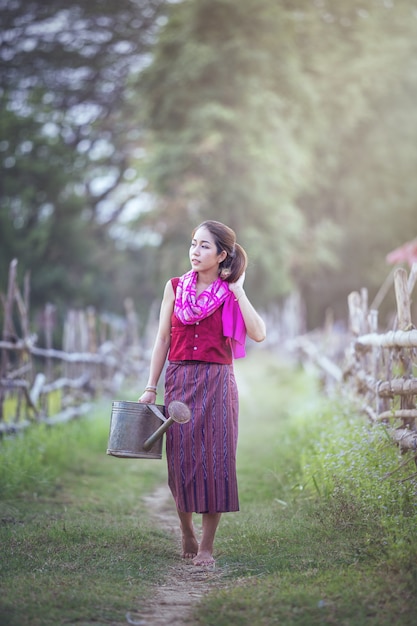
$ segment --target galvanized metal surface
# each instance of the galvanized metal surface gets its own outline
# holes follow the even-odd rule
[[[143,448],[144,442],[160,427],[165,415],[165,407],[162,405],[149,405],[141,403],[128,401],[113,401],[112,408],[107,454],[122,458],[137,458],[158,459],[162,459],[162,446],[163,440],[161,436],[148,451]],[[158,417],[158,411],[162,414],[161,418]]]

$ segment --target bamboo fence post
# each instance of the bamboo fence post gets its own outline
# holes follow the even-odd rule
[[[352,292],[348,297],[349,319],[349,324],[351,332],[356,336],[359,336],[361,333],[361,301],[360,296],[358,292]]]
[[[398,326],[400,330],[409,330],[411,326],[411,316],[410,297],[408,285],[407,272],[402,268],[397,268],[394,275],[394,281],[396,298],[398,319]]]
[[[51,350],[53,347],[53,336],[54,316],[55,308],[53,304],[47,303],[44,309],[44,326],[45,344],[47,351]],[[47,357],[46,362],[46,379],[49,383],[52,379],[52,362],[51,358]]]
[[[93,353],[97,353],[97,331],[96,327],[97,325],[95,308],[91,306],[86,309],[87,322],[88,342],[88,352]]]
[[[77,342],[77,315],[75,309],[70,309],[67,314],[64,325],[63,350],[67,353],[79,352]],[[72,378],[76,375],[74,371],[76,368],[73,363],[67,361],[65,368],[65,376],[68,378]]]
[[[3,341],[11,341],[14,337],[12,320],[13,304],[15,292],[15,288],[18,259],[14,259],[10,262],[9,271],[7,295],[4,301],[4,319],[2,337]],[[0,371],[0,379],[5,378],[7,374],[9,363],[9,358],[7,350],[1,350]],[[0,421],[2,421],[4,417],[4,402],[6,393],[2,386],[0,389]]]
[[[374,380],[378,379],[380,371],[380,366],[379,366],[381,355],[381,348],[377,346],[373,346],[371,352],[371,374]],[[368,315],[368,326],[370,333],[377,333],[378,329],[378,310],[372,308]],[[375,395],[375,410],[377,414],[385,408],[386,402],[385,400],[381,400],[379,395],[377,392]]]
[[[401,268],[397,268],[394,275],[394,280],[398,319],[398,326],[400,330],[409,331],[413,329],[411,317],[410,289],[413,284],[413,278],[408,280],[406,269]],[[400,352],[400,359],[403,370],[403,376],[407,378],[412,377],[412,360],[410,357],[410,352],[403,348]],[[407,411],[415,409],[414,395],[405,395],[400,397],[400,410]],[[401,417],[404,427],[415,430],[415,416],[403,414]]]
[[[25,342],[29,341],[30,333],[30,322],[29,318],[30,304],[30,279],[31,275],[29,271],[25,272],[23,287],[23,302],[26,322],[25,323],[26,333],[27,333],[24,337]],[[33,374],[34,365],[32,357],[29,352],[26,352],[25,357],[27,360],[29,365],[25,379],[28,383]]]
[[[22,296],[18,284],[15,285],[15,299],[20,318],[20,324],[24,342],[29,340],[30,333],[29,328],[28,303],[29,286],[27,280],[27,275],[25,276],[24,291],[24,296]],[[24,380],[29,384],[31,378],[33,367],[33,359],[30,353],[26,351],[17,352],[18,367],[17,371],[25,372]],[[17,410],[17,419],[19,419],[20,411],[20,406],[22,397],[22,393],[19,389],[17,392],[18,399]]]
[[[366,288],[362,288],[360,294],[360,302],[362,314],[361,323],[361,334],[369,332],[368,317],[369,317],[368,308],[368,291]]]
[[[88,347],[87,349],[89,353],[96,354],[97,352],[97,331],[96,327],[97,325],[95,308],[93,306],[89,306],[86,310],[86,320],[88,340]],[[91,364],[88,368],[88,375],[93,379],[99,379],[99,366]]]
[[[2,337],[4,341],[11,341],[15,338],[14,334],[12,317],[13,313],[13,305],[15,297],[16,277],[18,260],[15,259],[10,262],[9,271],[8,286],[6,298],[4,304],[4,320]],[[1,377],[5,376],[8,368],[9,360],[7,351],[2,351],[2,355],[0,373]]]

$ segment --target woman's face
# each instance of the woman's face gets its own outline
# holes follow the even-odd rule
[[[190,248],[189,256],[193,270],[199,272],[208,272],[212,271],[218,273],[219,264],[224,260],[227,254],[224,250],[218,255],[214,238],[208,229],[204,227],[200,227],[195,233],[192,240]]]

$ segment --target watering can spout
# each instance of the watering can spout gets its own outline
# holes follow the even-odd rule
[[[168,419],[165,418],[155,405],[147,405],[149,409],[163,421],[162,425],[143,443],[143,449],[146,451],[150,450],[157,440],[161,438],[171,425],[173,422],[181,423],[185,423],[189,421],[191,416],[191,412],[187,405],[179,401],[172,401],[168,407]]]

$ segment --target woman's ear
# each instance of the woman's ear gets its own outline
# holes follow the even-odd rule
[[[227,253],[224,249],[219,255],[219,263],[221,263],[225,260],[227,256]]]

